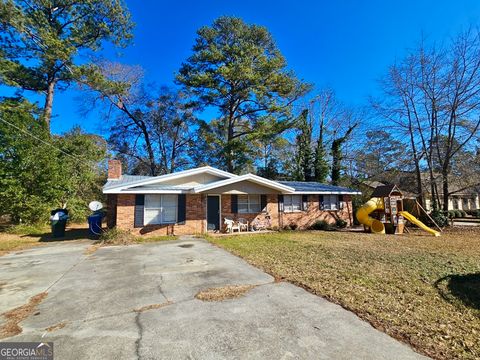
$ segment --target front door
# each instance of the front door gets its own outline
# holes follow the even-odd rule
[[[219,231],[220,229],[220,197],[218,196],[208,196],[207,199],[207,228],[210,232],[210,230]]]

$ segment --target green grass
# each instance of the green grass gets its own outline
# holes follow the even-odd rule
[[[409,343],[420,352],[435,358],[448,359],[456,358],[479,359],[480,352],[480,230],[471,230],[467,232],[444,233],[440,238],[424,235],[385,236],[360,233],[338,232],[292,232],[209,238],[208,240],[240,256],[279,279],[292,282],[343,306],[392,336]]]

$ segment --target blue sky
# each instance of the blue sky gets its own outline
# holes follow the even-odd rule
[[[247,22],[266,26],[273,35],[289,66],[299,77],[320,87],[327,85],[335,89],[339,98],[347,104],[360,105],[365,103],[368,95],[374,94],[377,88],[377,80],[396,59],[402,57],[406,50],[415,46],[423,32],[430,40],[441,42],[470,25],[480,25],[480,1],[473,0],[441,1],[383,1],[379,0],[371,1],[279,1],[228,1],[222,0],[182,1],[126,0],[136,25],[134,44],[121,51],[122,55],[109,51],[105,53],[111,60],[140,65],[144,68],[147,81],[172,86],[174,74],[189,55],[198,28],[212,23],[214,19],[222,15],[233,15],[241,17]],[[100,112],[93,110],[86,118],[79,115],[77,98],[79,93],[73,86],[66,91],[56,95],[54,106],[53,132],[64,132],[77,123],[88,131],[100,132],[98,124],[102,122]]]

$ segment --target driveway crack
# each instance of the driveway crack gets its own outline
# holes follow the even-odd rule
[[[50,285],[49,285],[45,291],[47,292],[54,286],[62,279],[63,279],[66,274],[67,274],[72,270],[86,259],[88,258],[88,256],[84,256],[78,261],[74,264],[68,269],[56,280]]]
[[[141,323],[140,318],[141,313],[139,312],[138,312],[135,317],[135,323],[138,329],[138,337],[136,341],[135,342],[135,352],[138,360],[141,360],[140,350],[142,338],[143,338],[143,327]]]
[[[165,301],[167,301],[168,303],[169,300],[163,291],[162,286],[161,288],[161,284],[163,281],[163,277],[161,274],[159,277],[159,282],[157,283],[157,287],[160,294],[164,297]]]

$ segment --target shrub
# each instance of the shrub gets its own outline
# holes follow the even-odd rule
[[[456,219],[457,218],[461,218],[462,216],[462,214],[460,210],[454,210],[455,214]]]
[[[337,219],[336,222],[336,227],[341,228],[345,228],[347,226],[347,222],[345,220],[341,219]]]
[[[460,210],[461,216],[462,218],[463,216],[463,218],[467,216],[467,214],[464,210]]]
[[[126,245],[134,243],[136,239],[134,235],[127,231],[116,228],[112,228],[107,230],[103,232],[99,239],[102,244],[109,245]]]
[[[291,229],[290,225],[284,225],[283,228],[283,230],[287,231],[291,230]]]
[[[291,230],[296,230],[298,227],[298,225],[296,224],[291,224],[290,226]]]
[[[476,209],[478,210],[473,210],[472,212],[472,216],[477,217],[475,218],[480,218],[480,209]]]
[[[455,211],[453,210],[449,210],[448,213],[448,218],[452,219],[456,217]]]
[[[430,216],[435,222],[438,226],[443,227],[448,226],[448,218],[444,213],[443,211],[439,210],[435,210],[430,213]],[[434,224],[430,224],[428,225],[432,225]]]
[[[311,227],[312,230],[320,230],[329,231],[334,230],[333,228],[327,221],[323,220],[319,220],[315,222]]]

